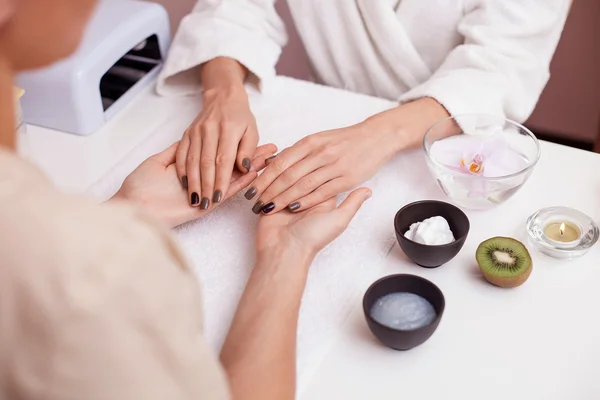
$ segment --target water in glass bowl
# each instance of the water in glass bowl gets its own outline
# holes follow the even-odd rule
[[[457,205],[472,209],[489,209],[505,201],[515,194],[528,179],[539,157],[539,145],[532,133],[522,126],[498,117],[464,116],[459,118],[470,118],[466,120],[458,121],[454,117],[441,122],[450,124],[446,126],[434,125],[425,136],[424,147],[429,168],[441,189]],[[465,126],[471,128],[466,131]]]

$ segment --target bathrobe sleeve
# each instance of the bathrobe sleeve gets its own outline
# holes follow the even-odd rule
[[[198,66],[219,56],[231,57],[249,69],[249,81],[260,88],[263,81],[275,75],[275,65],[287,40],[285,26],[274,7],[275,0],[198,0],[192,12],[184,18],[174,39],[165,65],[158,79],[157,90],[159,94],[191,94],[201,90]]]
[[[549,78],[549,66],[560,37],[570,6],[570,0],[468,0],[465,15],[457,28],[464,37],[464,43],[455,48],[447,57],[438,70],[425,82],[415,87],[400,98],[401,103],[424,97],[433,97],[452,114],[481,113],[503,115],[518,122],[524,122],[532,112]]]

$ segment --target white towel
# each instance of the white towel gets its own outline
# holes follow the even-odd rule
[[[339,329],[352,308],[360,304],[361,291],[372,282],[382,261],[394,243],[393,217],[396,211],[408,202],[425,197],[434,180],[430,178],[421,150],[402,153],[385,166],[376,176],[365,184],[373,190],[373,197],[365,204],[344,234],[320,253],[312,265],[301,309],[298,337],[298,390],[302,389],[309,381]],[[239,194],[205,217],[174,230],[195,268],[203,289],[207,336],[214,348],[220,349],[254,261],[254,233],[258,217],[250,211],[252,204]],[[261,96],[251,96],[251,103],[258,121],[262,143],[273,142],[283,149],[310,133],[354,124],[371,115],[394,106],[391,102],[285,78],[276,78],[271,91]],[[162,150],[181,137],[183,130],[194,117],[194,107],[187,107],[167,121],[115,168],[89,190],[89,194],[105,199],[116,191],[125,177],[145,158]]]

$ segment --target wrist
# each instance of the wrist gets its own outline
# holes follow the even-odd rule
[[[239,101],[242,100],[248,102],[248,97],[244,85],[242,84],[230,82],[230,83],[224,82],[220,84],[215,85],[210,88],[206,88],[203,93],[203,98],[204,102],[209,102],[214,100],[218,98],[229,100],[235,100]]]
[[[378,144],[380,145],[381,153],[380,158],[387,161],[399,152],[407,148],[406,137],[407,137],[406,128],[401,124],[393,124],[389,115],[382,113],[370,117],[358,124],[358,128],[362,131],[361,135],[378,137]]]
[[[305,247],[300,247],[292,245],[280,244],[272,247],[261,249],[257,253],[256,269],[269,270],[272,274],[281,272],[283,276],[290,275],[296,276],[299,275],[306,275],[311,264],[316,254],[311,250]]]
[[[450,115],[446,109],[438,102],[434,98],[426,97],[407,103],[398,106],[394,108],[372,116],[362,122],[363,128],[372,134],[379,134],[382,139],[382,144],[388,148],[388,152],[392,155],[408,148],[416,147],[420,145],[427,130],[434,124],[442,119],[446,118]]]
[[[225,91],[225,92],[241,90],[245,92],[244,85],[246,79],[247,69],[235,60],[227,57],[217,57],[207,62],[201,66],[201,79],[205,91]]]

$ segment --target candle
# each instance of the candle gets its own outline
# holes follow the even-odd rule
[[[597,242],[600,235],[600,230],[594,221],[587,215],[577,210],[566,207],[548,207],[537,211],[529,217],[526,224],[526,228],[533,244],[541,252],[552,257],[562,259],[569,259],[581,256],[587,253],[592,246]]]
[[[546,225],[544,232],[547,237],[552,240],[558,242],[565,244],[574,242],[579,240],[581,236],[581,229],[576,225],[570,222],[567,221],[563,222],[553,222]]]

